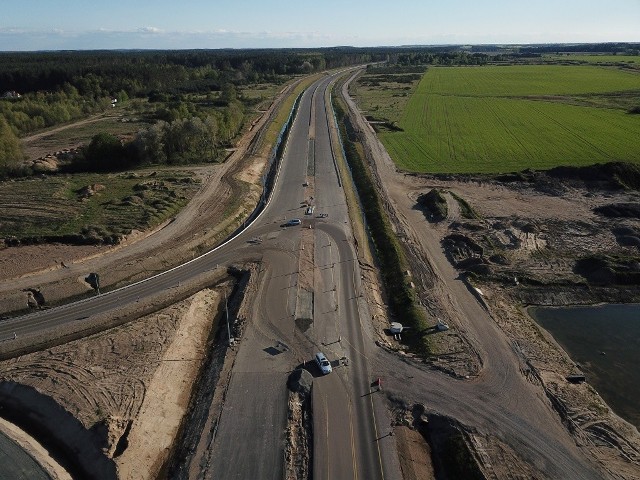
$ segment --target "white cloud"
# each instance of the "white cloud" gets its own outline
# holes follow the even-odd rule
[[[150,26],[146,26],[148,27],[143,27],[137,30],[140,32],[145,33],[157,34],[155,33],[160,33],[164,32],[160,29],[156,27]]]
[[[314,31],[244,31],[221,28],[204,31],[169,31],[153,26],[143,26],[138,28],[117,30],[103,28],[87,31],[60,30],[56,29],[31,30],[12,27],[0,27],[0,50],[11,51],[26,50],[127,49],[256,48],[327,47],[338,45],[369,46],[422,44],[497,43],[591,42],[596,41],[629,41],[630,33],[620,32],[616,34],[601,32],[589,36],[576,32],[572,34],[553,34],[546,32],[534,33],[509,33],[481,34],[477,32],[432,32],[429,36],[408,32],[398,36],[380,34],[376,36],[368,35],[363,36],[351,33],[335,35]]]

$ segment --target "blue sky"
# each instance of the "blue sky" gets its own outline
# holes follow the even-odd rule
[[[470,0],[320,0],[248,0],[1,0],[5,4],[0,17],[0,51],[21,50],[156,48],[160,49],[209,48],[314,47],[343,45],[364,46],[426,44],[592,42],[618,41],[640,42],[640,0],[498,0],[494,1]]]

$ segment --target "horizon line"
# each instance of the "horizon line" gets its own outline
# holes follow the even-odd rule
[[[215,51],[232,50],[236,51],[251,50],[323,50],[340,48],[363,49],[381,49],[386,48],[391,49],[414,48],[447,47],[474,47],[478,46],[491,47],[516,47],[539,46],[549,46],[556,45],[560,46],[601,45],[617,45],[622,44],[640,46],[640,41],[619,41],[575,42],[551,42],[486,42],[472,43],[468,42],[460,43],[437,43],[389,45],[382,44],[374,46],[339,45],[327,46],[305,47],[204,47],[200,48],[196,47],[170,48],[71,48],[49,49],[19,50],[4,50],[0,49],[0,53],[38,53],[67,52],[116,51],[125,52],[148,51]]]

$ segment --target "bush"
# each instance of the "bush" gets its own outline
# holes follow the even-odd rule
[[[640,258],[636,257],[626,257],[602,255],[593,255],[579,259],[574,268],[574,272],[584,277],[589,284],[604,285],[640,285]]]
[[[616,203],[597,207],[593,209],[594,212],[603,216],[613,218],[640,218],[640,203]]]
[[[417,198],[418,202],[424,209],[428,219],[436,222],[444,220],[447,217],[448,213],[447,203],[445,198],[440,191],[436,189],[433,189],[426,194],[422,194]]]
[[[8,172],[18,167],[20,162],[24,160],[25,156],[23,152],[22,147],[18,138],[5,120],[4,117],[0,116],[0,170]]]
[[[420,333],[428,327],[425,312],[416,305],[414,292],[407,282],[404,272],[407,268],[407,263],[401,246],[397,240],[385,213],[383,205],[370,174],[358,151],[358,139],[340,104],[336,102],[334,106],[339,120],[344,149],[365,215],[378,259],[380,263],[385,290],[387,294],[390,308],[394,315],[412,328],[404,338],[415,350],[424,355],[429,354],[429,345],[428,338]]]

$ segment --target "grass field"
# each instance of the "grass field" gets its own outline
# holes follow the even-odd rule
[[[57,241],[68,243],[113,243],[133,230],[144,230],[153,227],[174,216],[190,200],[200,187],[199,177],[187,168],[179,171],[158,166],[152,169],[138,169],[133,173],[53,175],[17,179],[0,182],[0,243],[7,238],[9,244]],[[46,130],[22,140],[29,158],[36,158],[81,144],[88,144],[94,135],[103,132],[132,138],[138,131],[154,122],[154,111],[161,105],[135,99],[121,104],[104,115]],[[284,86],[274,84],[247,85],[241,92],[242,96],[253,101],[245,119],[252,120],[258,115],[254,110],[267,108]],[[264,148],[268,150],[289,114],[296,96],[317,76],[302,81],[281,107]],[[246,186],[243,182],[235,182],[238,202],[244,197]],[[94,195],[84,195],[85,186],[102,185]],[[235,211],[237,204],[232,201],[224,215],[229,215]]]
[[[622,63],[640,65],[640,56],[623,55],[583,54],[585,55],[572,54],[564,55],[543,55],[543,59],[556,61],[579,62],[598,64],[613,64]]]
[[[196,192],[200,185],[189,172],[154,172],[150,170],[134,173],[57,175],[45,179],[31,178],[3,182],[0,194],[0,238],[36,239],[44,237],[61,237],[73,235],[89,239],[103,239],[108,242],[113,238],[130,233],[134,229],[143,229],[152,227],[173,216]],[[91,197],[82,193],[85,187],[97,184],[103,186]]]
[[[410,82],[404,81],[407,76],[406,72],[395,74],[387,73],[383,79],[381,75],[377,74],[375,69],[368,69],[369,73],[350,86],[350,94],[355,97],[363,109],[365,114],[370,120],[388,122],[392,124],[399,122],[408,101],[412,96],[425,69],[424,67],[410,72],[409,75],[415,75],[415,79]]]
[[[448,67],[429,69],[404,107],[397,123],[403,132],[379,131],[380,138],[400,168],[417,172],[488,173],[516,171],[528,168],[545,169],[560,165],[586,165],[600,162],[625,161],[640,163],[640,116],[627,113],[628,106],[640,104],[640,75],[615,69],[592,66],[529,65],[525,66]],[[371,89],[359,89],[358,96],[366,96],[364,110],[375,109],[376,93]],[[383,105],[390,92],[380,93]]]

